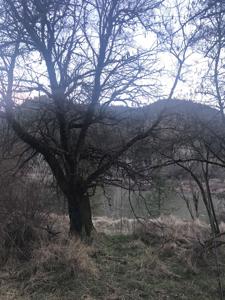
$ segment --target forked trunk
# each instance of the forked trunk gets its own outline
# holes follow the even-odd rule
[[[88,196],[83,194],[76,193],[76,195],[72,196],[71,194],[68,200],[68,207],[70,223],[70,234],[73,235],[77,235],[82,238],[82,237],[84,233],[87,237],[91,237],[91,233],[94,228],[92,220],[92,215],[91,211],[90,200]]]

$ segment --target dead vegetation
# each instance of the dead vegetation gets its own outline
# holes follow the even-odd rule
[[[198,272],[198,266],[201,265],[207,264],[207,260],[215,244],[219,246],[223,245],[225,242],[225,224],[221,221],[220,226],[221,233],[218,237],[214,238],[211,233],[210,226],[204,222],[198,219],[194,220],[183,220],[172,215],[163,215],[158,218],[141,220],[124,218],[118,219],[111,219],[107,217],[98,217],[94,218],[94,224],[97,231],[109,235],[116,235],[120,234],[125,235],[134,235],[135,238],[139,239],[149,247],[153,246],[157,248],[158,254],[169,257],[174,256],[180,261],[184,262],[186,268],[193,272]],[[57,230],[65,232],[68,225],[69,219],[65,216],[58,216],[51,214],[52,221],[58,219]]]
[[[44,224],[49,226],[49,230],[40,230],[40,224],[34,219],[22,226],[24,219],[15,219],[1,231],[7,237],[12,236],[12,228],[17,229],[13,231],[14,237],[9,244],[3,242],[1,252],[1,290],[0,299],[78,299],[106,300],[119,299],[131,299],[135,300],[146,299],[189,299],[191,293],[194,299],[217,299],[217,284],[212,249],[205,248],[205,241],[210,238],[210,230],[208,225],[199,221],[183,221],[172,216],[164,216],[146,221],[144,225],[135,220],[128,219],[118,220],[112,220],[103,217],[95,220],[95,226],[99,233],[95,235],[94,240],[91,246],[68,236],[67,229],[68,217],[49,214]],[[219,247],[221,264],[225,256],[223,247]],[[209,290],[206,294],[206,286],[210,284]],[[221,222],[221,231],[225,226]],[[221,273],[224,284],[225,279]]]
[[[97,266],[91,257],[93,251],[92,247],[88,246],[79,240],[68,236],[68,233],[64,231],[59,234],[53,234],[53,229],[51,226],[51,232],[45,228],[40,229],[36,219],[31,222],[27,222],[22,225],[22,220],[16,224],[16,218],[13,223],[7,224],[2,231],[3,235],[1,237],[3,241],[1,249],[1,271],[0,276],[1,280],[2,296],[0,293],[0,299],[31,299],[31,295],[36,299],[46,299],[40,295],[47,293],[49,299],[61,299],[61,297],[58,298],[56,290],[58,289],[62,290],[66,286],[72,282],[80,284],[80,277],[84,278],[89,277],[97,278],[99,274]]]

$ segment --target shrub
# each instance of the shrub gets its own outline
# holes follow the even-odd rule
[[[159,248],[160,255],[165,256],[176,256],[180,261],[184,263],[187,269],[197,273],[198,265],[206,262],[206,258],[205,254],[206,248],[204,247],[204,243],[210,236],[210,230],[209,226],[202,222],[198,220],[192,221],[185,221],[173,216],[162,216],[156,219],[147,220],[144,226],[139,225],[136,229],[136,234],[140,237],[142,241],[149,245],[153,244],[157,244]]]

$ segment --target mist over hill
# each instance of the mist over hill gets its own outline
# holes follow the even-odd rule
[[[167,115],[180,115],[184,117],[192,116],[211,121],[216,118],[218,119],[220,112],[216,109],[208,105],[188,100],[170,99],[172,100],[163,99],[154,102],[148,105],[137,107],[126,106],[116,105],[98,105],[96,110],[96,114],[101,113],[105,113],[115,117],[115,116],[132,117],[137,118],[146,117],[150,118],[155,117],[163,113]],[[52,109],[52,100],[44,96],[40,96],[42,97],[29,99],[25,101],[20,105],[18,105],[16,109],[19,111],[23,110],[27,112],[35,111],[39,112],[43,110],[47,111]],[[77,104],[69,101],[66,109],[72,113],[84,113],[88,107],[88,105],[82,104]]]

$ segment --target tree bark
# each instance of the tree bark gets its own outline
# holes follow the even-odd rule
[[[89,196],[85,194],[80,194],[79,191],[74,191],[74,194],[70,195],[68,198],[68,208],[70,223],[70,234],[73,235],[79,236],[81,238],[85,235],[90,238],[92,232],[94,228],[92,220],[92,215]]]

